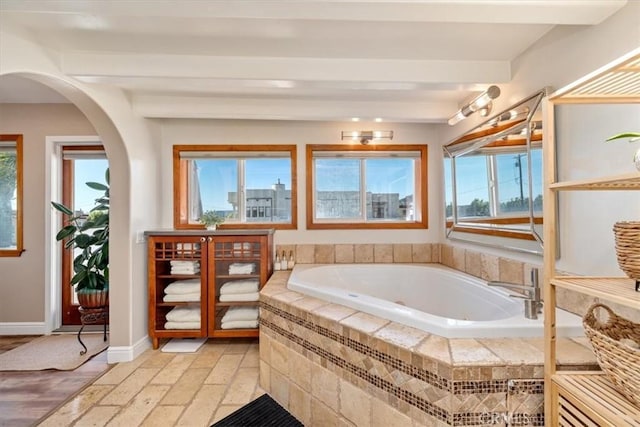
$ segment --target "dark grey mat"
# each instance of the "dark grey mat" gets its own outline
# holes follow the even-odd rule
[[[212,425],[211,427],[261,427],[266,426],[289,427],[304,427],[303,424],[294,417],[267,394],[265,394],[237,410],[221,420]]]

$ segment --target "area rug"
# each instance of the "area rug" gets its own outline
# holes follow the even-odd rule
[[[66,334],[43,336],[4,353],[0,354],[0,371],[35,371],[51,369],[58,370],[73,370],[104,350],[108,347],[108,342],[103,342],[103,333],[90,334],[82,334],[82,339],[88,350],[86,354],[80,356],[80,351],[83,349],[75,334]]]
[[[267,394],[265,394],[237,410],[211,426],[212,427],[265,427],[269,426],[280,427],[304,427],[302,423],[294,417]]]
[[[190,353],[195,352],[207,341],[207,338],[173,338],[162,347],[161,350],[163,352],[176,353],[182,353],[186,352]]]

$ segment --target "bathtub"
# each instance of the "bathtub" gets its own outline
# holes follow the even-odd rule
[[[509,293],[501,288],[486,286],[486,282],[473,276],[436,264],[332,264],[328,265],[296,264],[286,285],[291,290],[345,306],[447,338],[472,338],[543,337],[543,321],[541,313],[536,320],[524,318],[524,305],[521,299],[509,297]],[[582,321],[580,317],[563,310],[556,310],[556,332],[558,336],[583,336]]]

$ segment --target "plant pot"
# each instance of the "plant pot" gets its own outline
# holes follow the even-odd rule
[[[613,228],[615,239],[615,247],[618,264],[623,272],[630,278],[635,280],[636,286],[635,287],[637,292],[640,287],[640,221],[622,221],[614,224]]]
[[[77,292],[78,301],[81,307],[89,309],[94,308],[99,308],[103,307],[108,306],[109,302],[109,297],[108,290],[84,289]]]

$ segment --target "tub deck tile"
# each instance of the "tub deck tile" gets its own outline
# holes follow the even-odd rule
[[[524,339],[511,338],[503,339],[481,339],[482,344],[499,357],[507,364],[538,364],[544,362],[544,353]]]
[[[341,320],[340,323],[343,325],[364,333],[370,335],[387,325],[390,324],[390,321],[376,316],[361,312],[355,312],[354,314]]]
[[[500,364],[504,362],[501,358],[497,356],[486,348],[478,341],[474,339],[451,339],[449,341],[452,357],[452,365],[465,365],[472,364],[476,365],[480,364],[491,365]]]
[[[423,341],[416,346],[413,350],[417,353],[445,364],[451,364],[452,360],[451,353],[449,347],[449,340],[445,338],[435,335],[428,335]]]

